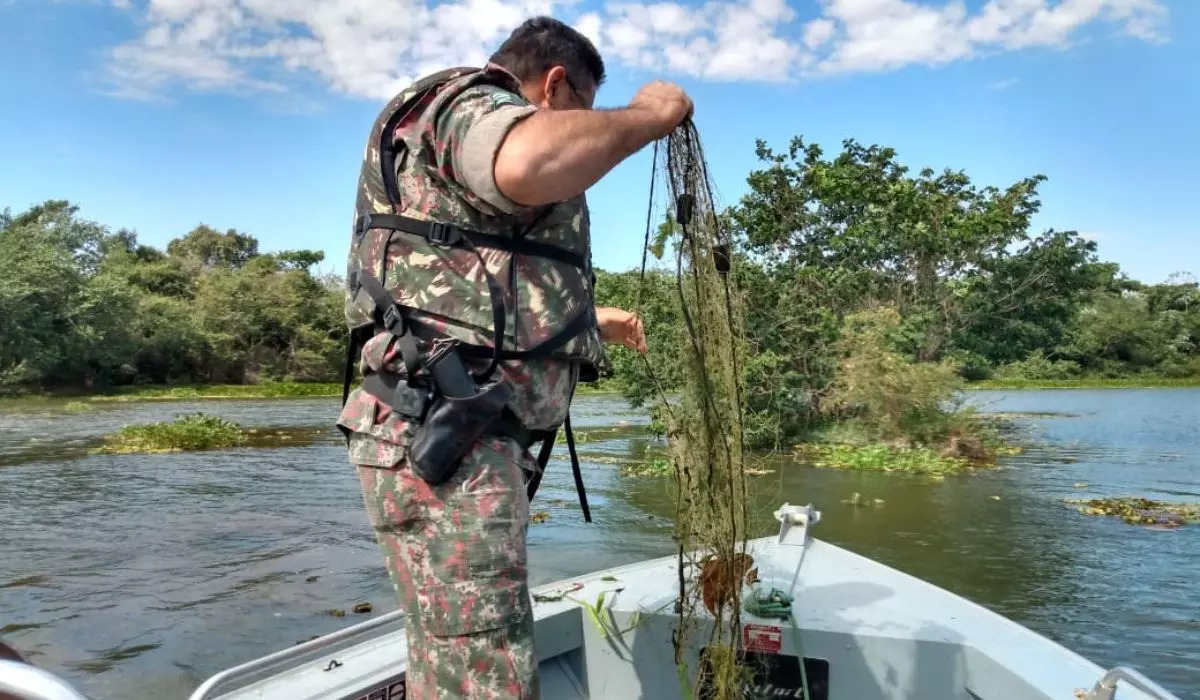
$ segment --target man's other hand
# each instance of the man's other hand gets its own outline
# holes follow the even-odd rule
[[[596,313],[600,335],[602,340],[607,343],[620,344],[633,349],[643,354],[647,352],[647,348],[642,321],[636,314],[615,307],[596,307]]]

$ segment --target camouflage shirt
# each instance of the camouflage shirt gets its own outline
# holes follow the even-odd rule
[[[409,153],[396,178],[411,215],[436,215],[438,219],[462,222],[477,230],[503,230],[513,220],[536,221],[540,230],[559,242],[590,250],[589,216],[584,196],[551,207],[530,208],[514,203],[501,193],[494,180],[492,164],[503,138],[515,123],[537,110],[515,91],[491,84],[475,84],[458,91],[424,123],[398,127],[396,137],[409,141]],[[498,371],[514,390],[510,407],[528,429],[552,429],[563,423],[579,376],[579,365],[565,360],[550,358],[501,362]],[[551,305],[565,315],[586,309],[593,327],[574,345],[604,360],[594,316],[594,293],[588,281],[584,294],[553,282],[558,273],[552,265],[522,256],[514,266],[516,273],[526,278],[541,276],[541,287],[563,298],[506,298],[509,315],[506,348],[518,337],[527,344],[551,333],[540,324],[545,308]],[[359,388],[352,391],[337,423],[351,433],[349,445],[351,463],[392,467],[403,457],[411,426],[391,411],[388,405]],[[433,305],[457,304],[490,310],[487,286],[462,274],[457,285],[442,289],[440,279],[411,285],[400,302],[425,309]],[[404,374],[404,365],[388,334],[379,334],[364,344],[359,367]],[[479,249],[502,287],[507,287],[509,270],[486,249]],[[417,254],[412,246],[394,243],[386,255],[392,262],[400,255],[410,262]],[[488,360],[474,360],[472,368],[486,368]],[[473,256],[455,259],[478,265]],[[424,294],[429,300],[412,298]]]

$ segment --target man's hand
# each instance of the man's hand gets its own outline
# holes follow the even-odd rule
[[[692,101],[681,88],[673,84],[657,80],[644,85],[635,95],[629,106],[632,109],[641,110],[651,115],[656,126],[652,132],[654,140],[667,136],[681,123],[692,114],[694,107]]]
[[[596,307],[596,315],[601,339],[607,343],[622,344],[643,354],[647,352],[647,348],[642,321],[637,315],[621,309],[612,307]]]

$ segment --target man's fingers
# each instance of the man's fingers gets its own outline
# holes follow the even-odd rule
[[[633,338],[633,346],[638,352],[643,353],[647,352],[647,347],[644,332],[643,324],[640,318],[634,317],[632,334]]]

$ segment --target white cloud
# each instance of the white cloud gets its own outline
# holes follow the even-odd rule
[[[120,92],[137,97],[176,81],[198,89],[282,89],[290,72],[312,73],[337,92],[357,97],[387,99],[399,87],[425,73],[454,65],[481,63],[498,43],[527,16],[554,11],[553,0],[461,0],[430,6],[419,0],[322,0],[318,2],[294,2],[290,0],[148,0],[135,8],[146,27],[141,38],[114,48],[110,54],[110,75]]]
[[[995,53],[1038,47],[1066,47],[1085,28],[1102,23],[1140,41],[1162,41],[1167,12],[1159,0],[989,0],[973,11],[961,0],[817,0],[817,12],[801,18],[787,0],[702,0],[698,3],[612,1],[586,11],[573,0],[451,0],[431,5],[425,0],[149,0],[109,0],[115,6],[136,15],[144,30],[138,39],[111,49],[107,71],[117,91],[128,96],[147,97],[176,82],[193,89],[282,91],[297,74],[314,77],[340,94],[382,100],[415,77],[451,65],[478,64],[525,18],[539,13],[564,17],[596,42],[608,61],[647,71],[715,80],[776,81],[844,73],[888,71],[914,65],[933,66]]]
[[[810,50],[816,50],[828,42],[833,36],[836,31],[836,25],[832,20],[825,18],[820,18],[809,22],[804,26],[803,33],[803,41],[806,48]]]

